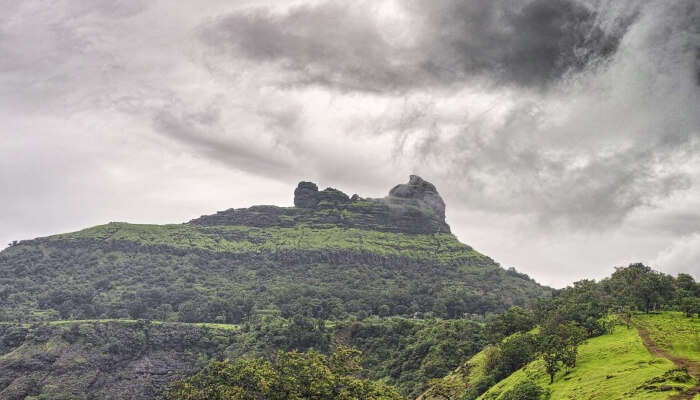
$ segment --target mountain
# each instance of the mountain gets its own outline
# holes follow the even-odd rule
[[[121,318],[187,322],[241,323],[259,315],[300,316],[328,320],[361,319],[371,315],[456,318],[503,311],[512,305],[523,305],[550,292],[522,273],[502,268],[490,258],[459,242],[445,220],[445,204],[434,185],[415,175],[407,183],[395,186],[384,199],[366,199],[331,188],[320,190],[311,182],[300,182],[294,193],[294,207],[260,206],[222,211],[181,224],[145,225],[114,222],[71,233],[21,241],[0,252],[0,321],[33,321],[71,319]]]
[[[328,354],[339,344],[360,349],[365,377],[395,386],[404,396],[415,397],[426,389],[428,380],[443,376],[486,344],[482,320],[513,305],[528,305],[552,291],[513,269],[504,270],[496,262],[457,240],[445,219],[445,203],[434,185],[414,175],[407,183],[394,186],[385,198],[373,199],[349,196],[334,188],[320,190],[312,182],[301,182],[294,190],[294,207],[260,206],[222,211],[181,224],[145,225],[114,222],[74,232],[17,242],[0,253],[0,399],[82,399],[153,399],[162,396],[170,382],[197,372],[213,359],[274,358],[276,352],[314,349]]]

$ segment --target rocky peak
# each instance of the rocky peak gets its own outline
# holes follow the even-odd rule
[[[437,191],[436,187],[432,183],[428,182],[416,175],[410,175],[408,184],[400,184],[394,187],[389,193],[388,200],[395,202],[405,202],[422,209],[427,209],[432,211],[444,221],[445,217],[445,203]]]
[[[317,197],[318,192],[318,188],[315,183],[302,181],[298,185],[294,192],[294,203],[295,207],[302,208],[312,208],[316,206],[318,202]]]
[[[339,190],[332,188],[327,188],[322,191],[319,191],[317,185],[311,182],[302,181],[298,185],[294,193],[294,206],[300,208],[314,208],[335,207],[339,205],[348,203],[352,200],[346,194]]]
[[[215,214],[201,217],[190,221],[196,225],[235,225],[261,227],[293,227],[301,224],[312,227],[336,227],[415,234],[450,233],[449,225],[445,221],[445,205],[434,185],[413,174],[408,183],[396,185],[385,198],[363,198],[355,194],[351,197],[334,188],[327,188],[320,191],[315,183],[304,181],[300,182],[294,192],[294,207],[259,206],[221,211]]]
[[[397,185],[391,189],[387,197],[380,199],[363,199],[356,194],[350,198],[344,193],[332,187],[319,192],[317,185],[311,182],[301,181],[294,192],[294,204],[296,208],[305,209],[344,208],[361,201],[382,204],[391,208],[393,214],[409,212],[421,212],[444,224],[445,220],[445,203],[433,184],[416,175],[410,175],[408,183]]]

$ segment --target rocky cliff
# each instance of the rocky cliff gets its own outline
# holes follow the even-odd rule
[[[341,191],[330,187],[319,191],[317,185],[311,182],[300,182],[294,192],[294,207],[258,206],[240,209],[230,209],[213,215],[203,216],[190,222],[196,225],[239,225],[257,227],[290,227],[303,224],[312,227],[322,227],[333,226],[385,232],[398,232],[414,234],[450,233],[449,225],[445,221],[445,204],[434,185],[412,174],[408,183],[395,186],[386,197],[379,199],[364,199],[357,195],[350,197]]]

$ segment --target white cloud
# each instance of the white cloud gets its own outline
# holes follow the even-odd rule
[[[660,252],[653,262],[652,265],[668,273],[675,274],[682,272],[692,274],[696,279],[700,278],[700,232],[689,236],[682,237],[674,241],[672,245]]]

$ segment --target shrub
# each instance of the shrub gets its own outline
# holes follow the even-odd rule
[[[528,380],[521,382],[516,385],[510,390],[505,393],[501,398],[503,400],[539,400],[543,398],[545,393],[543,389],[533,382]]]

